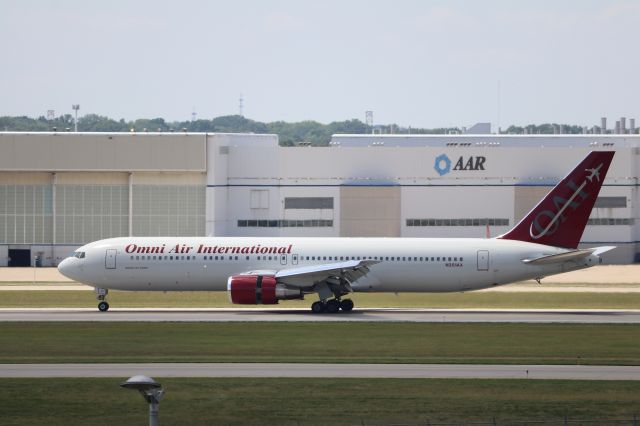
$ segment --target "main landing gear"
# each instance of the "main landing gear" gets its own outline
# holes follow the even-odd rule
[[[95,287],[95,291],[97,294],[97,300],[99,301],[98,306],[99,311],[104,312],[108,311],[109,307],[109,303],[106,301],[106,297],[108,293],[108,289],[96,288]]]
[[[342,300],[336,299],[331,299],[327,301],[317,301],[312,304],[311,309],[313,313],[337,313],[341,310],[347,312],[352,311],[354,307],[354,302],[350,299],[346,299]]]

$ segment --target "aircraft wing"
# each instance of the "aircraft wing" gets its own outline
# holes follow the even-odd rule
[[[293,287],[310,287],[317,283],[322,282],[336,278],[344,278],[349,282],[353,282],[365,275],[370,271],[370,266],[380,262],[376,260],[366,260],[353,260],[342,262],[299,267],[283,269],[276,272],[275,275],[277,282],[286,284]]]
[[[523,259],[522,262],[526,264],[542,265],[545,264],[558,263],[581,259],[592,254],[599,255],[615,248],[615,246],[606,246],[604,247],[599,247],[587,249],[572,250],[564,253],[549,255],[543,255],[535,258]]]

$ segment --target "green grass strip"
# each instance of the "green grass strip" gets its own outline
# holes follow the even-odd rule
[[[127,323],[12,323],[0,323],[0,363],[142,362],[292,362],[351,363],[453,363],[518,364],[589,364],[640,365],[640,326],[619,324],[488,324],[424,323],[265,323]]]
[[[599,293],[577,292],[555,293],[532,293],[520,292],[514,293],[478,292],[464,293],[426,294],[401,293],[397,295],[388,293],[374,294],[358,293],[351,296],[358,307],[473,308],[507,308],[520,309],[524,308],[553,309],[638,309],[640,305],[640,293]],[[113,291],[109,293],[108,300],[112,307],[190,307],[263,308],[266,306],[246,305],[232,305],[226,292],[131,292]],[[0,307],[95,307],[97,303],[93,291],[0,291]],[[309,296],[305,301],[286,301],[274,306],[304,309],[308,309],[315,297]]]
[[[614,419],[626,419],[631,426],[634,414],[640,415],[640,382],[583,381],[364,379],[185,379],[155,377],[165,386],[166,394],[160,406],[160,425],[209,425],[213,424],[236,425],[340,425],[423,424],[439,422],[485,422],[490,425],[494,418],[498,425],[513,424],[517,421],[536,421],[545,424],[564,424],[563,419],[594,422],[584,424],[612,424]],[[147,405],[137,393],[118,387],[122,379],[0,379],[0,421],[6,425],[132,425],[147,424]]]

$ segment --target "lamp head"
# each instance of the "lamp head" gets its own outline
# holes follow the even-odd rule
[[[159,403],[162,398],[164,391],[159,383],[147,376],[141,375],[138,375],[131,377],[126,381],[121,383],[120,386],[129,389],[138,390],[148,403]]]

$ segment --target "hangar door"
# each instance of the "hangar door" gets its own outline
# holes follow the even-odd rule
[[[399,237],[401,230],[401,197],[400,186],[347,186],[340,188],[340,236],[345,237]]]

